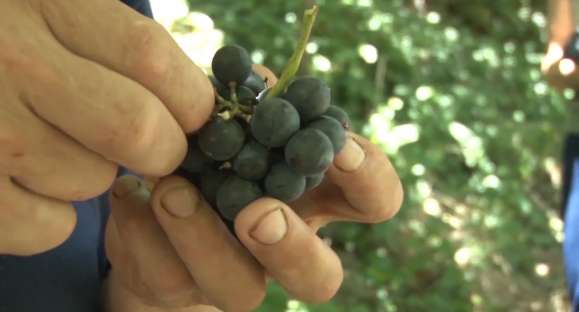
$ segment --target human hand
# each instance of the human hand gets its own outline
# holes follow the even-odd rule
[[[30,255],[51,249],[67,239],[75,225],[76,217],[70,202],[86,200],[105,192],[113,182],[119,164],[142,175],[163,176],[173,171],[185,157],[187,147],[185,133],[199,129],[209,116],[213,105],[213,91],[209,80],[185,55],[162,27],[116,0],[84,1],[50,0],[24,0],[20,1],[0,0],[0,254]]]
[[[350,221],[368,223],[378,223],[389,219],[399,210],[403,197],[402,188],[398,176],[383,152],[362,137],[349,133],[348,141],[327,173],[327,179],[317,188],[308,192],[300,199],[288,205],[271,198],[262,198],[250,204],[240,212],[235,221],[236,239],[194,186],[181,177],[173,176],[161,179],[152,192],[133,176],[120,177],[113,187],[111,198],[112,215],[107,226],[106,251],[112,264],[111,279],[115,291],[111,305],[123,306],[112,311],[144,310],[146,305],[170,309],[182,307],[179,311],[198,311],[200,304],[215,306],[226,311],[249,311],[259,306],[264,298],[267,275],[285,287],[291,296],[309,302],[324,302],[333,297],[341,284],[343,275],[340,259],[315,233],[323,225],[336,221]],[[119,291],[125,294],[121,297],[117,296]],[[134,304],[120,303],[128,300]],[[145,306],[135,307],[140,302]]]
[[[577,89],[579,86],[579,71],[576,62],[573,60],[568,58],[564,58],[564,47],[567,43],[550,42],[548,46],[547,51],[542,60],[541,65],[541,71],[551,86],[558,90],[563,90],[566,88],[570,88]]]

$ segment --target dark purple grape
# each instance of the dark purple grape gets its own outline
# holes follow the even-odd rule
[[[252,71],[250,75],[247,79],[243,84],[245,86],[251,89],[255,94],[259,94],[261,92],[266,88],[266,84],[263,78],[253,71]]]
[[[308,176],[315,175],[324,172],[332,163],[334,156],[332,144],[328,137],[324,133],[319,130],[306,128],[299,131],[290,139],[285,148],[285,158],[288,164],[297,172],[303,175]]]
[[[186,157],[182,163],[181,163],[180,167],[187,171],[191,173],[197,174],[201,172],[208,167],[210,167],[214,164],[214,160],[213,160],[203,153],[199,147],[197,137],[193,136],[188,139],[188,151]]]
[[[220,48],[216,53],[212,61],[212,71],[216,78],[222,83],[228,87],[231,82],[235,82],[238,86],[244,83],[251,73],[252,62],[249,55],[245,49],[237,45],[230,45]]]
[[[233,162],[233,170],[242,178],[250,180],[258,180],[263,178],[266,174],[269,168],[269,152],[267,148],[256,141],[252,140],[247,143],[244,146],[234,159]]]
[[[351,125],[351,123],[348,115],[344,110],[339,107],[334,105],[330,105],[329,109],[323,115],[331,117],[335,119],[346,129],[350,129]]]
[[[226,120],[220,117],[217,117],[209,122],[200,130],[198,140],[200,149],[208,156],[217,161],[224,161],[233,158],[243,146],[245,138],[245,133],[239,123],[233,119]]]
[[[218,210],[224,218],[233,221],[239,212],[247,205],[261,197],[263,194],[259,186],[255,183],[241,178],[235,175],[232,175],[226,179],[224,183],[218,189],[216,201]]]
[[[295,106],[303,122],[309,121],[324,114],[330,106],[331,96],[330,88],[321,80],[313,77],[303,77],[295,80],[289,85],[287,91],[281,96]]]
[[[208,169],[203,172],[200,179],[200,188],[203,195],[207,202],[214,206],[216,205],[216,200],[217,192],[219,188],[224,182],[232,173],[230,171],[226,170]]]
[[[283,161],[278,163],[274,164],[268,173],[265,179],[264,185],[266,195],[280,200],[287,203],[296,200],[304,193],[306,185],[306,178],[302,175],[297,173]]]
[[[230,95],[230,91],[228,87],[224,85],[220,82],[214,76],[210,76],[209,78],[216,91],[218,95],[227,100],[229,100]]]
[[[298,113],[294,107],[288,102],[280,98],[267,98],[258,105],[257,105],[251,121],[251,133],[256,140],[267,147],[282,147],[288,140],[300,127],[300,118]]]
[[[237,88],[236,92],[237,98],[239,103],[246,105],[253,105],[257,103],[256,96],[257,98],[256,93],[255,93],[249,88],[245,86],[241,86]]]
[[[338,121],[333,118],[325,116],[321,116],[320,118],[308,124],[307,128],[317,129],[323,132],[330,140],[332,144],[334,150],[334,154],[338,154],[343,147],[346,141],[346,133],[343,127]]]

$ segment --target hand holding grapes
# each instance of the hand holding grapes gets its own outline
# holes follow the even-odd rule
[[[88,200],[106,192],[114,181],[119,165],[143,175],[162,176],[169,174],[180,164],[187,151],[186,134],[197,130],[212,112],[214,95],[206,75],[192,63],[161,25],[139,14],[118,0],[69,1],[63,0],[33,0],[0,1],[0,254],[19,255],[34,255],[54,248],[68,239],[76,224],[76,214],[71,202]]]
[[[152,305],[170,307],[191,307],[189,311],[196,311],[194,306],[200,304],[213,305],[225,311],[248,311],[260,305],[263,300],[267,275],[276,280],[294,297],[311,302],[325,301],[334,296],[342,281],[342,270],[339,257],[314,234],[324,224],[339,220],[374,223],[390,219],[398,210],[402,200],[402,191],[399,179],[385,156],[378,148],[359,136],[348,132],[345,143],[327,172],[323,182],[289,205],[273,198],[262,198],[252,202],[235,217],[235,233],[230,232],[218,213],[203,196],[201,190],[182,177],[172,176],[161,180],[151,193],[133,177],[124,177],[115,183],[114,190],[120,196],[112,196],[112,220],[107,229],[107,251],[114,267],[112,278],[121,280],[128,296],[133,296],[135,301],[144,301]],[[264,69],[256,69],[260,74],[269,73]],[[269,74],[269,83],[276,81]]]

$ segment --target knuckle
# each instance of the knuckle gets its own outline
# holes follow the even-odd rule
[[[130,43],[126,58],[130,69],[137,75],[148,81],[156,80],[154,81],[164,80],[170,72],[173,62],[171,52],[170,37],[160,24],[153,21],[138,21],[132,25],[132,28],[129,33]]]
[[[157,176],[165,175],[173,171],[178,164],[179,159],[171,151],[177,148],[176,136],[181,134],[174,131],[167,131],[167,120],[172,117],[167,114],[159,114],[156,108],[160,105],[157,99],[151,96],[145,96],[140,100],[136,100],[127,107],[119,107],[117,116],[122,116],[112,124],[104,137],[106,149],[121,158],[122,162],[138,167],[142,174]],[[184,158],[185,148],[185,141],[183,136],[182,152]]]
[[[35,48],[27,44],[23,43],[6,42],[0,38],[0,71],[4,71],[8,77],[24,79],[37,83],[50,84],[58,83],[60,80],[57,70],[47,62],[44,61],[42,56],[39,53],[35,52]]]
[[[125,157],[134,158],[143,157],[143,155],[153,147],[157,122],[156,117],[149,108],[148,110],[150,99],[146,98],[118,105],[117,109],[118,113],[117,116],[122,116],[111,127],[105,137],[111,149],[121,151],[126,154]]]

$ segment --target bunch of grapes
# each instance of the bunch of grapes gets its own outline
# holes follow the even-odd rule
[[[272,197],[287,203],[297,200],[307,191],[317,187],[322,181],[335,156],[344,146],[346,138],[345,129],[349,128],[349,118],[343,110],[331,104],[330,90],[324,82],[312,77],[302,77],[295,79],[277,96],[266,85],[266,81],[252,70],[252,63],[246,50],[236,44],[220,48],[213,58],[212,67],[214,77],[210,77],[216,93],[216,105],[211,119],[195,134],[188,138],[189,146],[188,153],[178,172],[199,187],[205,199],[229,222],[233,221],[239,211],[253,201],[263,196]]]

